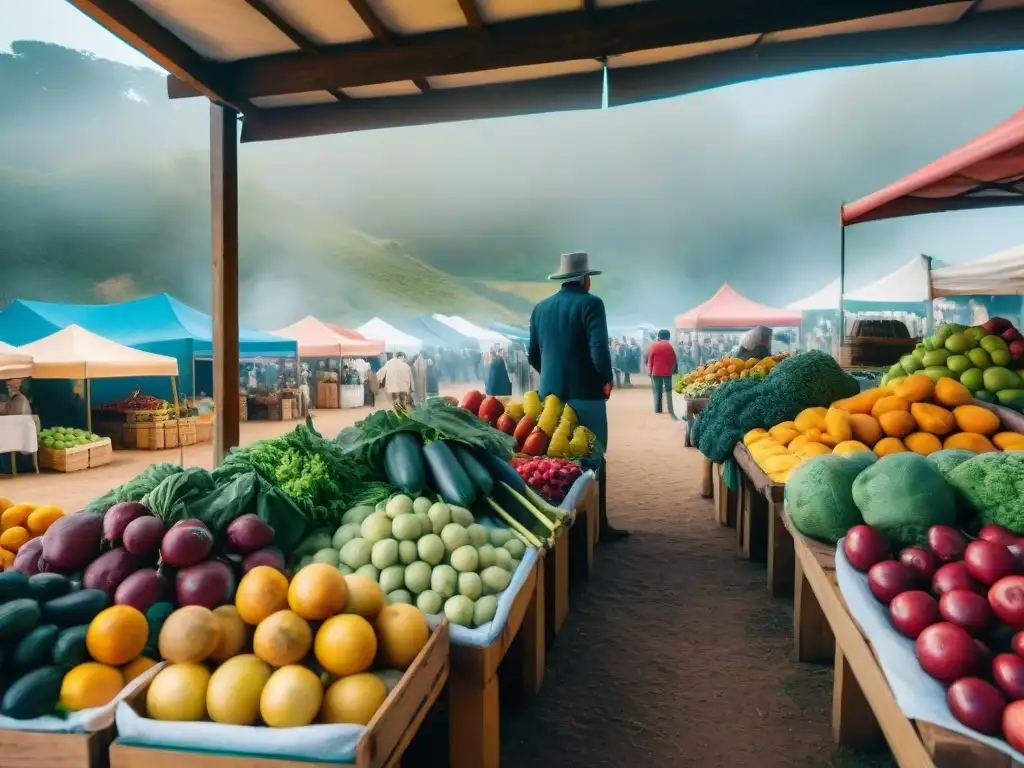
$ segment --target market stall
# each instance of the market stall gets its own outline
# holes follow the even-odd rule
[[[359,333],[370,339],[382,341],[387,352],[393,354],[400,351],[409,354],[417,353],[423,348],[424,342],[418,338],[402,331],[379,318],[375,317],[355,329]]]
[[[12,474],[17,474],[17,459],[20,454],[32,454],[34,467],[38,472],[38,423],[32,415],[5,415],[0,416],[0,454],[9,454]],[[0,387],[7,380],[29,378],[32,374],[32,358],[20,352],[17,348],[0,342]]]
[[[449,316],[434,313],[433,318],[437,321],[446,325],[465,336],[478,340],[481,349],[487,349],[496,346],[505,346],[509,345],[510,338],[494,330],[480,327],[458,316]]]
[[[40,457],[42,466],[64,471],[73,471],[108,463],[111,459],[112,444],[110,438],[101,438],[93,432],[91,390],[93,381],[116,378],[165,376],[171,379],[171,391],[176,393],[178,366],[175,358],[142,351],[116,343],[75,325],[71,325],[48,336],[21,347],[21,351],[33,358],[33,379],[83,380],[87,427],[84,435],[70,428],[54,427],[53,442],[48,446],[45,436]],[[144,447],[158,442],[153,432],[160,430],[159,444],[163,445],[164,424],[150,421],[136,423],[132,428],[139,434],[136,444]],[[173,428],[182,461],[183,457],[182,427],[175,393]]]

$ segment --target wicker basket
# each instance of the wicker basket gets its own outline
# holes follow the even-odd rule
[[[178,431],[181,424],[180,420],[171,419],[163,423],[163,448],[177,448],[179,444],[179,435]]]
[[[56,450],[40,447],[38,451],[38,459],[40,468],[51,469],[62,472],[74,472],[89,468],[89,446],[78,446],[69,449]]]
[[[154,410],[148,411],[130,411],[126,413],[126,419],[129,424],[152,422],[165,422],[171,418],[171,411],[168,409],[158,411]]]
[[[143,450],[161,450],[165,448],[165,438],[166,430],[163,424],[145,423],[139,423],[131,426],[135,436],[135,443],[137,448]]]
[[[181,439],[183,447],[197,444],[197,422],[195,417],[189,417],[181,420]]]

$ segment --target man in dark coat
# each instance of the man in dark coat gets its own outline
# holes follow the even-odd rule
[[[543,398],[552,393],[575,409],[581,424],[591,430],[606,450],[608,445],[607,399],[610,395],[614,376],[610,354],[606,315],[603,301],[590,293],[590,277],[601,273],[590,269],[588,256],[585,252],[561,255],[559,271],[548,278],[563,283],[559,291],[536,305],[531,316],[530,333],[529,363],[540,375],[539,395]],[[628,533],[611,527],[607,520],[604,488],[607,472],[606,463],[602,463],[599,479],[602,487],[600,517],[602,540],[612,541],[626,537]]]

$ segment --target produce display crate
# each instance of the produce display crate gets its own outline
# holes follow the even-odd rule
[[[38,452],[38,461],[40,468],[49,469],[67,473],[79,471],[89,468],[89,456],[90,450],[88,445],[84,445],[62,450],[52,450],[39,445]]]
[[[163,422],[142,422],[129,425],[129,434],[134,436],[135,447],[141,450],[162,450],[167,447],[165,442],[166,432]]]
[[[793,589],[794,558],[793,539],[785,525],[784,498],[785,486],[772,481],[756,463],[746,446],[739,442],[734,449],[733,455],[740,474],[740,483],[736,501],[737,540],[740,551],[746,559],[767,563],[768,589],[776,596],[788,595]]]
[[[593,568],[594,554],[599,522],[599,482],[592,482],[577,503],[573,522],[568,532],[569,539],[568,543],[570,567],[569,572],[571,585],[588,581]]]
[[[281,410],[282,420],[292,420],[298,417],[297,414],[297,404],[295,400],[288,398],[290,399],[282,399],[281,404]]]
[[[318,381],[317,386],[316,409],[336,409],[340,407],[339,385],[335,382]]]
[[[450,648],[447,622],[443,622],[434,629],[429,640],[368,725],[357,744],[355,763],[329,763],[335,766],[344,765],[359,768],[383,768],[399,765],[403,754],[411,743],[427,714],[441,694],[450,675]],[[118,738],[109,748],[109,768],[179,768],[184,762],[208,768],[309,768],[323,763],[271,758],[214,754],[195,751],[163,749],[123,744]],[[128,702],[140,714],[144,712],[145,687]],[[5,765],[0,757],[0,768]]]
[[[451,669],[448,683],[449,699],[449,743],[451,768],[496,768],[500,763],[500,742],[499,727],[500,713],[498,669],[517,637],[520,646],[518,678],[524,702],[533,698],[542,685],[545,666],[546,640],[544,625],[544,558],[539,556],[511,606],[504,630],[490,646],[480,647],[452,645],[451,650]]]
[[[808,539],[790,528],[794,539],[795,567],[794,631],[798,661],[834,664],[832,723],[833,738],[839,746],[875,748],[881,742],[887,742],[898,765],[902,767],[971,768],[1014,768],[1017,764],[1008,756],[970,738],[927,723],[908,719],[899,708],[871,647],[847,609],[836,584],[834,548]]]
[[[179,445],[179,438],[180,420],[173,419],[163,422],[163,447],[166,449],[177,448]]]
[[[569,611],[570,537],[571,525],[567,523],[559,527],[553,546],[543,552],[544,566],[544,593],[546,642],[549,646],[553,644],[564,623]]]
[[[105,465],[111,463],[113,459],[113,446],[110,438],[105,438],[97,443],[92,443],[85,446],[88,450],[88,467],[92,468]]]
[[[117,730],[112,726],[103,730],[91,733],[71,734],[6,730],[0,730],[0,768],[109,768],[109,749]]]

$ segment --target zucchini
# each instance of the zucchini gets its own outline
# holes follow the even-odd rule
[[[53,714],[59,701],[60,693],[65,671],[57,666],[46,666],[25,674],[8,688],[0,702],[0,714],[16,719],[25,720]]]
[[[31,631],[39,621],[41,613],[39,605],[36,601],[28,598],[23,598],[10,601],[0,606],[0,642],[19,640]]]
[[[28,582],[29,597],[41,603],[45,603],[68,594],[72,591],[72,583],[67,577],[56,573],[40,573],[29,577]]]
[[[494,480],[486,469],[467,447],[456,443],[451,443],[450,448],[458,461],[482,497],[488,497],[492,495],[494,484]]]
[[[45,622],[63,628],[75,626],[88,623],[108,605],[108,596],[104,591],[96,589],[83,589],[45,603],[42,607],[42,615]]]
[[[52,651],[60,633],[59,627],[53,625],[46,624],[37,626],[16,645],[13,652],[12,661],[16,664],[31,669],[41,666],[50,662]]]
[[[24,574],[18,571],[5,571],[0,574],[0,603],[5,603],[17,599],[29,597],[28,577]]]
[[[423,446],[422,454],[431,475],[433,486],[444,502],[467,508],[475,501],[477,493],[473,483],[453,453],[449,445],[440,439]]]
[[[419,495],[426,486],[426,469],[424,463],[423,447],[419,435],[412,432],[406,431],[395,434],[388,442],[384,451],[384,468],[389,483],[408,494]]]
[[[70,668],[90,660],[86,642],[86,637],[89,625],[81,625],[62,630],[57,637],[51,651],[51,658],[54,664],[66,668]]]
[[[156,602],[145,613],[148,626],[148,639],[143,654],[156,659],[160,658],[158,651],[158,641],[160,632],[165,621],[175,609],[170,602]]]

